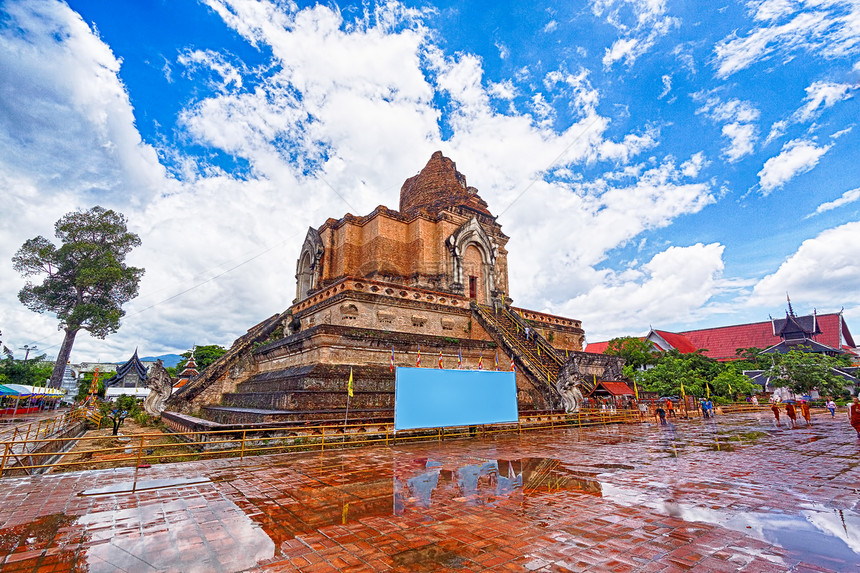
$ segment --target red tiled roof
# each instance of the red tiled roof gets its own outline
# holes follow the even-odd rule
[[[698,348],[707,349],[703,354],[718,360],[728,360],[736,358],[736,348],[755,347],[765,349],[781,342],[781,338],[773,335],[773,330],[771,321],[681,332],[680,332]],[[818,315],[817,320],[822,333],[813,339],[818,342],[835,348],[839,347],[839,326],[842,322],[843,339],[847,344],[853,346],[854,342],[846,325],[840,318],[838,313]]]
[[[695,344],[682,334],[674,333],[666,331],[655,330],[653,331],[662,338],[674,348],[678,350],[682,354],[692,353],[701,347]]]
[[[585,351],[589,353],[602,354],[608,347],[610,341],[600,342],[588,343],[586,346]]]
[[[780,337],[774,336],[771,320],[756,323],[735,325],[675,333],[658,330],[653,330],[682,354],[692,352],[698,349],[704,349],[705,355],[718,360],[729,360],[736,359],[736,349],[754,347],[765,349],[781,342]],[[818,342],[834,348],[840,348],[839,337],[840,323],[842,332],[842,348],[851,351],[856,347],[854,340],[844,320],[840,320],[839,313],[817,315],[817,323],[822,333],[813,339]],[[587,352],[602,353],[608,347],[609,341],[589,343],[586,348]]]
[[[624,382],[615,382],[599,381],[598,384],[590,394],[593,394],[601,387],[611,394],[615,396],[630,395],[634,394],[633,390]]]

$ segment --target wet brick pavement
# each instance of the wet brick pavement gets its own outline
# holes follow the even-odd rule
[[[721,416],[714,421],[682,421],[666,427],[649,424],[535,432],[490,438],[176,464],[140,469],[134,493],[132,468],[0,480],[0,568],[3,572],[138,571],[216,572],[249,571],[755,571],[860,571],[860,443],[844,416],[815,415],[812,428],[775,428],[769,413]]]

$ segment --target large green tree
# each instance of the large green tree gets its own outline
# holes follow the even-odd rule
[[[794,349],[785,354],[773,354],[773,364],[766,372],[771,378],[771,382],[778,387],[787,387],[796,394],[804,395],[808,394],[813,390],[817,390],[820,395],[840,395],[845,384],[845,380],[834,372],[834,368],[846,367],[849,363],[847,358],[840,356],[831,356]]]
[[[640,370],[644,367],[656,364],[659,360],[659,352],[655,352],[651,343],[646,340],[634,337],[620,337],[610,340],[603,354],[620,356],[625,360],[624,373],[629,377],[633,378],[633,372]]]
[[[220,345],[204,345],[202,346],[195,346],[193,350],[193,354],[198,371],[202,371],[228,351]],[[192,351],[188,351],[181,354],[182,358],[177,364],[175,369],[177,374],[181,372],[185,367],[189,359],[192,355]]]
[[[51,386],[59,386],[77,334],[82,328],[98,339],[117,331],[124,312],[121,306],[137,296],[139,282],[145,270],[124,264],[126,256],[134,247],[140,246],[140,237],[128,231],[125,216],[112,210],[97,206],[89,210],[68,213],[55,223],[55,235],[63,242],[59,248],[42,236],[27,240],[12,258],[14,268],[25,277],[45,276],[40,285],[28,281],[18,295],[21,302],[34,312],[54,312],[59,320],[59,328],[66,333],[51,375]]]

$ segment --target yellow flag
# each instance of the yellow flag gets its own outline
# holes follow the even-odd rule
[[[707,397],[708,399],[710,398],[710,394],[709,383],[708,385],[706,381],[706,391]]]
[[[733,391],[730,382],[728,385],[730,392],[730,397],[734,396],[733,395]]]
[[[685,397],[685,391],[684,386],[682,381],[681,380],[680,387],[682,396]]]
[[[348,384],[348,389],[347,387],[349,397],[353,397],[353,371],[351,366],[350,370],[350,374]]]
[[[638,388],[635,380],[633,381],[634,385],[635,398],[637,402],[639,401]]]

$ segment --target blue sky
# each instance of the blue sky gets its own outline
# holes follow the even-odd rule
[[[121,331],[102,342],[80,335],[72,359],[120,358],[138,346],[145,355],[186,349],[195,344],[229,344],[249,327],[289,306],[295,295],[295,261],[305,230],[333,216],[367,213],[380,204],[397,208],[399,187],[440,148],[478,190],[509,236],[511,292],[515,304],[582,319],[589,341],[656,328],[676,330],[764,320],[784,312],[787,291],[797,312],[844,310],[849,324],[860,325],[860,142],[857,128],[860,79],[860,2],[845,0],[767,0],[712,2],[593,0],[589,2],[281,3],[217,0],[196,2],[4,1],[0,7],[0,188],[7,199],[0,215],[0,260],[8,260],[27,237],[52,234],[52,223],[65,212],[100,204],[123,211],[143,241],[132,260],[147,269],[139,298],[129,304]],[[37,343],[51,354],[62,340],[53,318],[28,312],[15,297],[24,280],[1,264],[0,327],[7,346]]]

